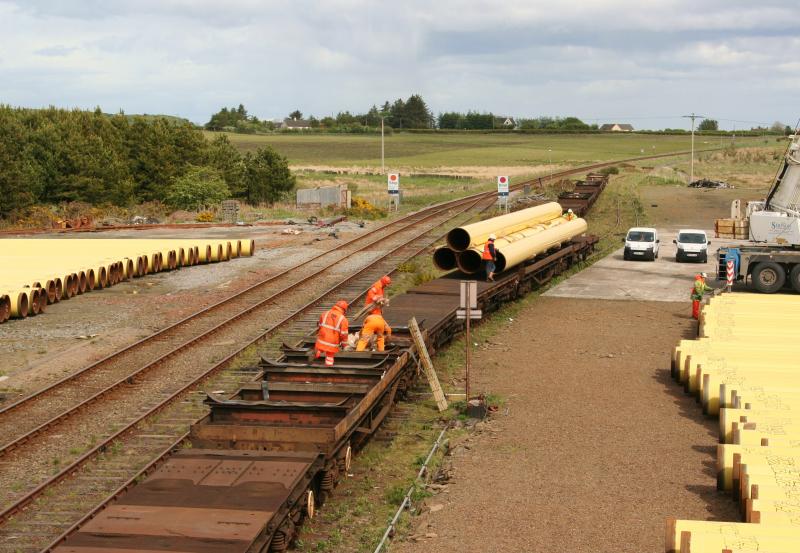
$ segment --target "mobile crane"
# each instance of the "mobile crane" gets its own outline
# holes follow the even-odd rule
[[[747,203],[746,213],[749,223],[749,243],[719,248],[717,278],[725,281],[727,277],[727,261],[734,261],[734,280],[743,282],[761,293],[774,293],[783,289],[787,284],[796,291],[800,293],[800,133],[792,135],[781,166],[764,201]]]

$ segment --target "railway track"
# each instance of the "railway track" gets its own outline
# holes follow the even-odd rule
[[[200,395],[191,393],[198,383],[227,366],[234,357],[250,345],[271,335],[291,321],[301,319],[315,306],[323,306],[351,290],[364,290],[379,275],[393,268],[399,260],[414,256],[420,249],[414,245],[416,240],[482,202],[488,207],[493,203],[486,195],[478,195],[403,218],[404,223],[385,225],[380,232],[352,242],[359,247],[342,260],[342,249],[325,253],[338,257],[323,268],[313,265],[311,275],[295,279],[290,286],[271,293],[254,307],[250,296],[246,312],[231,317],[239,322],[233,330],[214,330],[215,344],[231,342],[223,359],[213,361],[199,370],[191,360],[179,361],[191,345],[191,359],[214,359],[207,345],[195,337],[177,352],[162,356],[146,373],[137,372],[138,380],[132,386],[125,377],[92,396],[92,401],[69,414],[60,413],[44,428],[37,426],[37,436],[15,441],[15,449],[6,449],[5,464],[20,468],[19,474],[7,469],[0,478],[7,480],[1,485],[8,490],[20,489],[13,478],[22,476],[29,483],[34,475],[41,475],[34,488],[21,491],[4,505],[2,517],[15,519],[0,530],[0,538],[13,545],[11,551],[33,551],[42,546],[42,539],[62,529],[87,503],[86,482],[91,481],[95,494],[103,495],[120,484],[132,472],[119,465],[139,466],[181,439],[186,427],[205,412]],[[263,313],[258,308],[279,303],[282,310],[271,309],[273,318],[266,331],[257,323],[249,325],[249,332],[243,331],[241,321]],[[252,375],[239,373],[234,369],[212,384],[215,391],[231,390]],[[54,506],[49,501],[47,510],[23,509],[43,495],[69,499]],[[323,292],[304,305],[298,288],[305,290],[314,285]],[[52,460],[71,452],[81,454],[69,463],[52,465]],[[375,249],[376,243],[390,241],[398,246],[383,254]],[[74,436],[96,436],[76,452]],[[353,273],[355,253],[365,257],[362,268]],[[98,473],[97,459],[112,460]],[[334,280],[334,284],[318,282],[326,273]],[[146,421],[158,412],[162,412],[158,421],[151,424]],[[281,332],[281,338],[293,338],[291,332]],[[113,400],[115,407],[112,414],[107,407]],[[120,409],[119,402],[127,402],[127,407]],[[118,462],[121,453],[124,462]]]
[[[212,384],[220,391],[230,391],[253,375],[230,369],[214,381],[208,379],[229,365],[232,359],[249,346],[280,330],[285,339],[299,338],[317,318],[312,308],[326,306],[339,297],[354,297],[367,288],[378,275],[392,271],[400,259],[409,258],[429,244],[415,250],[412,243],[482,203],[491,207],[495,195],[491,191],[448,202],[385,224],[368,235],[351,240],[196,313],[35,394],[0,409],[0,435],[8,436],[0,446],[1,488],[10,491],[0,502],[0,520],[15,519],[0,529],[1,550],[32,551],[69,526],[88,504],[100,505],[99,496],[110,497],[130,483],[137,470],[145,470],[183,440],[186,428],[207,410],[196,393],[198,384]],[[42,496],[59,497],[60,501],[48,503],[50,510],[24,509]],[[603,163],[555,173],[550,178],[557,178],[611,164]],[[381,256],[374,246],[390,240],[399,245]],[[270,325],[264,330],[256,317],[271,313]],[[337,271],[349,274],[361,262],[364,268],[336,282]],[[301,304],[309,288],[319,293],[312,302]],[[66,435],[86,438],[78,448]],[[20,488],[19,476],[34,487]],[[198,370],[195,358],[202,358],[206,364]],[[161,412],[160,420],[152,421],[154,414]]]

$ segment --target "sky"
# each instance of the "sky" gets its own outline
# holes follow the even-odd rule
[[[548,0],[407,0],[386,2],[363,0],[192,0],[35,0],[0,2],[0,103],[29,107],[101,108],[107,112],[172,114],[201,124],[222,107],[244,104],[250,113],[262,119],[282,118],[295,109],[320,117],[346,110],[363,113],[372,105],[420,93],[433,112],[474,110],[521,117],[576,115],[589,123],[628,122],[636,128],[689,128],[689,120],[681,117],[692,112],[719,120],[721,128],[745,128],[780,121],[794,126],[798,118],[797,96],[800,85],[800,11],[796,0]]]

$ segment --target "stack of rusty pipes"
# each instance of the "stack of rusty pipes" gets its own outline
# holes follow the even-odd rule
[[[186,239],[6,239],[0,241],[0,323],[12,318],[23,318],[41,313],[47,305],[86,292],[111,286],[120,282],[155,272],[171,270],[200,263],[225,261],[235,257],[253,255],[255,247],[253,239],[229,241]]]
[[[578,218],[568,221],[562,215],[563,209],[556,201],[544,204],[453,229],[447,234],[447,245],[436,248],[434,252],[434,263],[440,270],[451,270],[457,268],[468,275],[481,271],[483,248],[490,234],[496,235],[495,246],[497,256],[496,272],[500,273],[564,243],[586,232],[588,227],[584,219]]]

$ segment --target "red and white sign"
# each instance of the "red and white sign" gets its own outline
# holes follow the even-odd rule
[[[399,194],[399,182],[400,184],[399,174],[395,173],[390,173],[387,180],[388,186],[388,194]]]
[[[509,176],[497,176],[498,196],[508,196],[509,192]]]
[[[726,264],[726,268],[727,272],[726,274],[727,278],[727,285],[729,288],[733,286],[735,276],[734,269],[734,260],[728,260]]]

